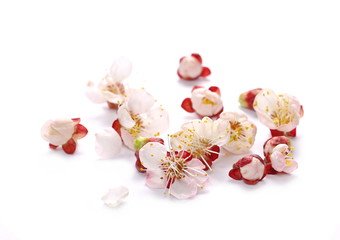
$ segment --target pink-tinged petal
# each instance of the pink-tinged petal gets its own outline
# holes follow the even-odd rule
[[[143,116],[142,120],[144,124],[143,123],[143,128],[141,129],[140,136],[149,137],[147,138],[156,137],[168,130],[169,124],[169,116],[167,111],[161,107],[154,107]]]
[[[118,119],[117,119],[113,122],[112,127],[119,135],[121,135],[121,127],[120,123]]]
[[[207,67],[202,67],[202,71],[200,75],[202,77],[206,77],[210,75],[211,74],[211,70]]]
[[[107,193],[102,197],[102,201],[108,206],[111,207],[115,207],[117,206],[128,196],[129,192],[128,188],[124,186],[122,186],[118,187],[109,189]]]
[[[190,113],[192,113],[196,111],[193,109],[192,102],[190,98],[185,98],[182,103],[181,106],[184,110]]]
[[[117,114],[120,125],[128,129],[134,127],[136,123],[135,122],[132,118],[129,112],[125,106],[125,104],[124,104],[118,109]]]
[[[74,139],[72,137],[68,142],[62,145],[62,148],[65,153],[69,154],[73,154],[75,152],[76,148],[76,143]]]
[[[191,56],[195,58],[196,58],[198,62],[202,64],[202,58],[199,54],[195,53],[191,54]]]
[[[241,174],[243,178],[251,181],[254,180],[258,180],[262,179],[265,173],[264,171],[265,169],[263,162],[263,159],[261,162],[257,157],[253,157],[251,162],[248,164],[241,167],[240,168]]]
[[[202,66],[200,62],[194,57],[192,56],[187,56],[189,57],[184,57],[180,62],[178,70],[178,75],[181,76],[182,79],[189,80],[193,80],[198,78],[202,72]]]
[[[88,82],[85,94],[88,98],[90,100],[95,103],[102,103],[106,102],[106,98],[103,96],[103,92],[96,86],[95,87],[93,82]]]
[[[240,170],[240,168],[234,168],[229,171],[229,176],[234,179],[237,180],[242,180],[242,176]]]
[[[59,146],[65,144],[72,136],[74,132],[74,128],[76,124],[72,119],[59,119],[55,120],[48,120],[43,126],[41,130],[41,134],[42,138],[53,145]]]
[[[129,149],[134,150],[134,143],[135,137],[131,134],[124,128],[121,128],[121,135],[120,135],[123,141],[123,142]]]
[[[102,158],[111,158],[118,154],[121,150],[122,146],[122,142],[120,137],[118,133],[112,128],[105,128],[104,130],[100,132],[95,134],[96,138],[95,149],[98,155]]]
[[[116,60],[113,63],[110,70],[110,77],[116,82],[120,82],[127,78],[131,73],[132,69],[132,64],[129,59],[128,59],[125,57],[121,57]]]
[[[157,189],[161,189],[165,188],[167,183],[166,178],[167,177],[163,174],[165,173],[159,169],[160,170],[152,170],[154,171],[147,170],[146,175],[146,185],[151,188]]]
[[[190,168],[198,170],[202,170],[206,167],[205,166],[199,159],[194,159],[196,158],[192,159],[189,161],[187,161],[187,166]],[[195,172],[191,171],[189,171],[193,173]]]
[[[212,86],[208,89],[211,91],[217,93],[220,97],[221,95],[221,93],[219,87],[215,86]]]
[[[144,113],[150,110],[154,104],[155,100],[149,93],[144,90],[140,89],[133,89],[135,90],[130,90],[127,100],[126,99],[127,105],[127,109],[133,113],[134,114],[139,114]]]
[[[283,171],[287,173],[291,173],[297,169],[298,167],[298,163],[293,159],[290,159],[286,160],[286,164],[286,165]],[[288,164],[287,162],[288,160],[289,162]]]
[[[178,199],[185,199],[194,197],[197,193],[197,186],[196,182],[192,179],[188,177],[185,177],[181,179],[176,179],[171,185],[169,189],[169,193]]]
[[[179,63],[180,63],[187,57],[185,56],[184,56],[180,58]]]
[[[149,142],[140,149],[139,154],[140,159],[143,166],[145,166],[148,170],[149,171],[156,170],[158,171],[160,166],[162,162],[162,160],[164,161],[167,155],[167,151],[165,146],[162,144],[155,142]]]
[[[193,175],[191,176],[200,187],[203,187],[208,183],[209,179],[208,174],[203,170],[207,167],[198,159],[193,159],[189,161],[188,160],[187,165],[188,171]]]
[[[278,151],[274,151],[271,155],[270,157],[272,166],[276,171],[281,172],[282,172],[285,167],[285,156],[281,153],[283,152]]]
[[[75,131],[72,138],[75,140],[77,140],[83,138],[87,135],[88,131],[87,128],[80,124],[77,124],[75,127]]]

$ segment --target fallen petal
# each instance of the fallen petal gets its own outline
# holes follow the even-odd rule
[[[128,188],[124,186],[122,186],[118,187],[109,189],[107,193],[102,197],[102,201],[109,207],[115,207],[117,206],[128,196],[129,192]]]

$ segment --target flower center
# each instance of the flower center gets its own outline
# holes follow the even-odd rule
[[[235,141],[237,141],[240,137],[242,134],[243,129],[241,124],[239,123],[241,122],[231,121],[230,122],[230,130],[231,128],[230,137],[230,142]]]
[[[139,115],[137,114],[130,114],[131,118],[134,120],[135,124],[132,128],[129,129],[129,133],[135,137],[135,138],[139,136],[140,133],[143,128],[143,122]]]
[[[205,104],[209,104],[213,106],[218,104],[205,97],[202,98],[202,103]]]
[[[168,180],[169,178],[173,180],[176,179],[180,179],[185,177],[185,172],[186,166],[185,159],[181,158],[178,158],[174,156],[169,156],[171,157],[167,157],[167,161],[162,164],[163,169],[165,172],[165,176],[166,176]]]
[[[287,99],[282,95],[278,95],[279,99],[276,103],[277,107],[276,108],[271,115],[271,118],[276,125],[279,126],[286,124],[288,124],[293,121],[295,117],[291,112],[289,108],[289,103]]]
[[[125,93],[125,89],[123,84],[121,83],[113,83],[115,84],[111,84],[107,85],[106,89],[103,89],[117,95],[124,95]]]

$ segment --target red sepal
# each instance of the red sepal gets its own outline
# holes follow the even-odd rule
[[[184,110],[190,113],[192,113],[196,111],[193,109],[192,102],[190,98],[185,98],[182,103],[181,106]]]
[[[265,169],[265,173],[268,174],[273,174],[271,175],[276,174],[278,173],[272,166],[272,162],[271,164],[270,162],[266,164]]]
[[[270,129],[271,133],[271,134],[273,137],[276,136],[285,136],[296,137],[296,128],[294,128],[294,129],[288,132],[285,132],[274,129]]]
[[[212,166],[213,162],[210,160],[205,159],[205,161],[201,160],[201,161],[205,166],[206,167],[202,170],[206,171],[212,169],[210,167]]]
[[[81,120],[80,118],[73,118],[72,121],[78,124]]]
[[[198,60],[198,63],[199,61],[202,65],[202,58],[199,54],[195,53],[194,53],[190,55]]]
[[[239,168],[234,168],[229,171],[229,176],[234,179],[237,180],[242,180],[242,176]]]
[[[72,138],[76,140],[80,139],[86,136],[88,132],[87,128],[80,124],[77,124],[75,127],[75,132],[73,134]]]
[[[74,139],[72,137],[68,142],[62,145],[62,149],[63,149],[65,153],[69,154],[73,154],[75,152],[76,148],[76,143]]]
[[[221,93],[219,87],[215,86],[212,86],[208,89],[211,91],[217,93],[220,97],[221,95]]]
[[[205,156],[205,160],[211,161],[212,162],[214,161],[219,157],[220,147],[216,145],[214,145],[208,150],[215,152],[213,153],[211,152]]]
[[[108,102],[107,103],[107,104],[109,108],[110,109],[117,110],[119,106],[119,105],[114,103]]]
[[[161,144],[164,145],[164,140],[161,138],[150,138],[149,137],[148,142],[156,142]]]
[[[202,77],[206,77],[210,75],[211,73],[210,69],[207,67],[202,67],[202,71],[200,75]]]
[[[136,159],[135,166],[137,170],[138,171],[142,173],[145,173],[147,168],[144,167],[141,162],[139,156],[139,151],[136,151],[135,154]]]
[[[254,102],[254,100],[257,95],[262,89],[263,88],[258,88],[251,90],[247,92],[245,99],[245,100],[247,103],[249,109],[254,110],[253,104]]]
[[[296,137],[296,128],[295,128],[289,132],[286,133],[286,136],[295,137]]]
[[[51,149],[57,149],[59,147],[50,143],[49,146]]]
[[[202,88],[203,88],[203,86],[199,86],[197,85],[193,87],[191,91],[192,92],[197,89]]]
[[[192,156],[189,152],[185,151],[178,151],[180,152],[176,152],[176,157],[184,159],[186,159],[186,162],[191,161],[193,157]]]
[[[243,180],[246,184],[250,185],[254,185],[258,183],[261,179],[259,180],[260,179],[254,180],[248,180],[244,178],[243,177]]]
[[[118,119],[117,119],[113,122],[112,127],[121,137],[121,127],[120,123]]]

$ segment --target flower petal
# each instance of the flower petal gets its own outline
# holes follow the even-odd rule
[[[131,88],[128,93],[127,103],[127,107],[129,111],[130,111],[134,114],[140,114],[149,111],[154,104],[155,100],[149,93],[144,90],[140,89],[135,89],[131,90]]]
[[[162,160],[164,161],[166,157],[167,153],[166,147],[164,145],[157,142],[150,142],[146,144],[139,150],[139,155],[142,165],[146,167],[148,172],[154,170],[158,171],[162,162]]]
[[[151,188],[159,189],[161,188],[165,188],[166,184],[167,184],[166,177],[163,171],[159,169],[158,171],[156,170],[152,170],[154,171],[147,170],[146,175],[146,185]]]
[[[136,124],[134,120],[132,118],[126,106],[126,104],[122,104],[124,105],[120,106],[117,112],[117,114],[120,125],[126,128],[132,128]]]
[[[164,109],[161,107],[155,107],[146,113],[143,117],[144,127],[141,131],[140,135],[146,137],[156,137],[163,133],[168,129],[169,125],[169,119],[168,112]]]
[[[132,64],[128,58],[124,57],[119,57],[118,59],[114,61],[111,67],[109,76],[116,82],[120,82],[127,78],[131,73],[132,69]]]
[[[102,202],[103,200],[105,204],[110,207],[115,207],[119,205],[123,200],[124,199],[128,196],[129,192],[128,188],[125,187],[125,186],[122,186],[118,187],[109,189],[107,193],[102,197]]]
[[[90,100],[95,103],[102,103],[106,102],[106,98],[103,96],[103,92],[96,86],[95,87],[93,82],[88,82],[87,87],[85,93],[86,95],[89,99]]]
[[[178,199],[185,199],[194,197],[197,193],[197,185],[195,181],[191,178],[187,177],[185,177],[181,179],[176,179],[171,185],[169,189],[169,193]]]
[[[95,149],[98,155],[103,158],[111,158],[118,154],[120,151],[122,147],[122,142],[120,137],[118,133],[112,128],[105,128],[104,130],[100,132],[95,134],[96,138],[96,140]]]

